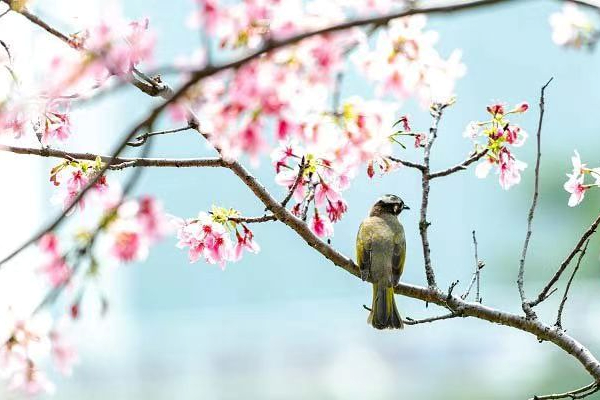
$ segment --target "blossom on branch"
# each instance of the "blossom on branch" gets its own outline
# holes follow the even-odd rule
[[[582,163],[580,156],[577,150],[574,150],[574,156],[570,159],[572,160],[573,170],[571,174],[567,174],[568,180],[564,183],[564,188],[570,195],[568,202],[569,207],[573,207],[578,205],[583,201],[586,191],[593,187],[600,187],[600,168],[587,168],[586,164]],[[586,184],[584,183],[586,174],[590,175],[595,179],[594,183]]]
[[[218,264],[223,270],[228,262],[240,261],[244,249],[252,253],[257,253],[260,249],[254,238],[253,233],[244,222],[239,222],[242,215],[236,210],[213,206],[210,213],[200,212],[197,218],[184,220],[179,218],[172,218],[177,230],[177,237],[179,241],[176,246],[180,248],[188,248],[189,262],[194,263],[201,259],[210,264]],[[235,245],[231,237],[232,232],[235,236],[236,242]],[[242,233],[238,232],[241,227]]]
[[[52,394],[56,387],[47,377],[45,373],[39,366],[44,358],[51,355],[59,372],[70,375],[73,365],[77,360],[77,353],[73,346],[64,335],[64,323],[54,324],[48,314],[39,314],[27,320],[15,319],[8,324],[12,324],[8,338],[0,345],[0,377],[7,380],[7,386],[9,390],[17,390],[29,395],[36,395],[44,393]]]
[[[506,105],[501,103],[492,104],[487,107],[487,111],[492,118],[483,122],[473,121],[468,124],[463,134],[464,137],[471,139],[474,143],[478,152],[486,151],[486,155],[476,168],[475,173],[478,178],[485,178],[492,168],[496,169],[501,187],[506,190],[512,186],[519,183],[521,179],[521,172],[527,167],[526,163],[515,158],[511,148],[522,146],[526,140],[528,135],[523,129],[516,125],[511,124],[507,116],[526,112],[529,107],[527,103],[523,102],[508,111]],[[485,140],[483,144],[477,141],[481,138]]]
[[[374,50],[370,50],[366,42],[354,57],[355,61],[368,78],[379,84],[378,89],[380,95],[391,94],[402,100],[416,94],[424,107],[434,103],[447,103],[454,95],[455,82],[465,74],[465,66],[460,62],[461,54],[457,49],[446,59],[442,58],[435,47],[438,37],[437,33],[433,31],[425,31],[426,19],[424,14],[392,20],[387,28],[379,34]]]
[[[580,10],[578,6],[567,1],[560,12],[555,12],[550,16],[549,21],[552,28],[552,39],[554,43],[560,46],[577,48],[586,47],[590,48],[594,46],[598,40],[600,32],[591,19],[587,14]]]

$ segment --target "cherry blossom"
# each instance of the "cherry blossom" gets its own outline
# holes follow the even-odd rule
[[[328,218],[322,218],[319,213],[317,209],[315,209],[314,215],[311,220],[310,227],[311,229],[317,236],[322,237],[333,236],[333,226]]]
[[[12,331],[7,341],[0,346],[0,376],[8,381],[7,386],[9,390],[17,390],[29,395],[35,395],[43,393],[53,393],[55,389],[54,384],[48,380],[45,374],[39,367],[40,360],[47,355],[50,349],[49,333],[53,322],[46,313],[28,320],[18,319],[14,320]]]
[[[39,240],[39,247],[43,261],[39,270],[42,273],[47,276],[48,280],[53,287],[57,287],[67,283],[71,275],[71,270],[65,259],[64,255],[60,251],[58,243],[58,239],[53,233],[47,233]]]
[[[357,52],[354,58],[359,67],[368,78],[379,84],[379,94],[391,93],[401,100],[415,94],[419,97],[423,106],[427,106],[432,103],[446,103],[454,96],[454,87],[456,80],[465,75],[465,67],[460,61],[461,56],[459,51],[454,51],[448,59],[443,59],[435,48],[438,36],[434,31],[424,31],[426,23],[426,17],[422,15],[417,15],[391,21],[388,29],[381,31],[378,36],[375,49],[371,51],[366,44]]]
[[[240,260],[244,249],[252,253],[257,253],[260,249],[254,238],[252,231],[242,222],[236,222],[240,216],[239,212],[233,209],[226,209],[221,207],[213,206],[210,213],[200,212],[197,218],[185,220],[173,217],[173,222],[177,229],[178,248],[189,248],[188,254],[191,264],[203,258],[208,264],[218,264],[223,270],[227,262],[234,262]],[[231,239],[232,232],[235,236],[236,244]],[[241,227],[242,233],[237,230]]]
[[[587,190],[593,187],[600,187],[600,168],[587,168],[586,164],[582,163],[580,155],[576,149],[571,159],[573,168],[572,174],[567,174],[568,180],[564,183],[564,188],[570,195],[568,202],[569,207],[573,207],[579,205],[583,200]],[[585,175],[590,174],[594,179],[594,184],[585,184]]]
[[[507,117],[512,114],[518,114],[526,112],[529,107],[527,102],[523,102],[508,111],[506,105],[502,103],[495,103],[486,107],[487,112],[492,116],[490,120],[482,122],[473,121],[468,124],[462,136],[472,140],[475,144],[477,151],[487,153],[475,169],[475,173],[478,178],[485,178],[494,166],[499,176],[500,186],[506,190],[521,181],[521,173],[527,167],[526,163],[516,159],[512,151],[512,147],[521,147],[527,139],[527,132],[517,125],[511,124]],[[479,143],[480,138],[484,139],[484,144]]]
[[[50,173],[50,180],[58,190],[53,197],[53,202],[62,205],[63,209],[68,208],[75,200],[81,191],[88,185],[89,181],[95,177],[103,167],[103,163],[99,158],[95,161],[91,162],[72,160],[65,161],[53,167]],[[98,195],[102,195],[107,193],[108,182],[105,176],[101,176],[94,185],[91,192]],[[90,196],[87,196],[78,202],[77,207],[82,211],[85,207],[85,203]]]
[[[571,194],[569,198],[568,204],[570,207],[574,207],[582,202],[584,198],[586,190],[589,188],[583,184],[584,180],[584,175],[566,174],[569,178],[567,182],[564,185],[564,189]]]
[[[552,28],[552,39],[554,43],[560,46],[577,48],[586,47],[592,47],[598,41],[598,30],[588,15],[581,11],[579,7],[572,3],[566,2],[560,12],[553,13],[550,17],[549,21]]]

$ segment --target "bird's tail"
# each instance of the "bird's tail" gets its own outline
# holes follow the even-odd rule
[[[404,325],[396,306],[393,287],[386,287],[376,283],[373,283],[373,294],[372,309],[368,318],[368,322],[376,329],[403,329]]]

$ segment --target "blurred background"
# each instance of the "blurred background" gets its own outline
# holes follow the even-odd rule
[[[201,262],[189,265],[186,252],[176,248],[172,236],[153,248],[147,262],[105,272],[103,289],[110,299],[110,310],[105,319],[85,310],[75,333],[81,360],[71,379],[56,377],[56,399],[153,399],[521,399],[548,392],[563,391],[589,383],[590,378],[575,360],[551,344],[516,330],[473,319],[457,319],[410,327],[401,332],[378,332],[366,324],[367,312],[361,306],[370,302],[372,288],[325,260],[284,225],[272,223],[253,227],[262,251],[222,270]],[[443,56],[460,47],[468,74],[457,83],[458,102],[444,114],[433,156],[434,169],[456,164],[471,150],[471,143],[461,136],[467,122],[484,117],[486,104],[497,99],[512,104],[525,100],[531,104],[531,111],[514,119],[530,133],[530,140],[516,155],[530,165],[521,184],[504,192],[494,177],[479,181],[471,170],[435,182],[431,192],[430,229],[433,263],[441,288],[459,279],[458,291],[465,290],[474,268],[471,230],[477,230],[480,257],[486,264],[481,276],[483,304],[520,313],[519,298],[515,282],[531,196],[539,89],[551,77],[555,77],[546,96],[540,200],[528,260],[525,291],[533,296],[548,279],[598,212],[599,194],[592,190],[580,208],[567,208],[568,195],[562,188],[574,148],[593,166],[599,166],[598,105],[600,101],[599,51],[565,51],[552,43],[548,16],[561,7],[560,1],[526,1],[429,19],[428,28],[440,32],[439,50]],[[236,207],[248,216],[261,214],[262,206],[231,172],[211,169],[147,169],[136,190],[158,196],[170,214],[190,218],[214,204]],[[58,211],[48,200],[53,192],[46,173],[55,162],[1,153],[0,158],[0,247],[3,255],[30,235],[43,221]],[[385,193],[398,193],[414,209],[402,216],[407,235],[408,252],[403,282],[422,285],[425,281],[417,226],[420,185],[418,173],[407,168],[370,181],[363,170],[345,195],[351,208],[336,227],[333,246],[353,257],[356,228],[376,198]],[[125,89],[110,97],[87,105],[75,114],[77,133],[65,147],[75,150],[108,152],[114,142],[153,102],[133,89]],[[194,8],[192,1],[123,1],[125,16],[133,19],[148,16],[159,37],[154,64],[163,65],[182,55],[189,56],[200,44],[200,36],[183,24]],[[599,244],[595,237],[574,283],[562,322],[567,330],[600,356]],[[0,37],[18,41],[30,51],[29,67],[62,45],[15,15],[0,19]],[[93,18],[102,7],[98,0],[38,0],[34,11],[69,33],[76,14]],[[192,133],[157,138],[152,156],[193,157],[212,154]],[[27,261],[22,259],[0,274],[0,300],[19,295],[26,298],[37,285],[18,272]],[[417,318],[439,315],[446,311],[408,298],[396,298],[402,315]],[[348,74],[341,96],[372,96],[372,89],[358,74]],[[411,100],[402,107],[418,130],[426,130],[431,122],[428,113]],[[276,196],[285,195],[273,181],[273,170],[266,157],[254,172]],[[539,311],[539,315],[551,324],[561,295],[554,295]],[[405,158],[418,159],[418,151],[409,148]],[[0,389],[1,399],[20,398]],[[166,78],[175,85],[177,77]]]

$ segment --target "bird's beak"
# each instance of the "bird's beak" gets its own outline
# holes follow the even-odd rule
[[[402,209],[405,210],[410,210],[410,207],[404,204]]]

